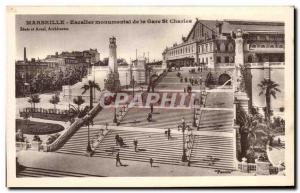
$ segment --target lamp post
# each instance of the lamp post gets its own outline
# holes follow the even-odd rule
[[[117,119],[116,110],[116,106],[114,109],[114,116],[113,123],[117,123]]]
[[[126,90],[128,88],[128,84],[127,79],[128,73],[126,71]]]
[[[195,103],[196,105],[196,101],[195,98],[193,103],[194,105],[193,121],[193,127],[196,127],[197,126],[196,121],[196,108]]]
[[[113,123],[117,123],[118,122],[117,119],[117,111],[116,107],[117,109],[116,104],[117,90],[115,87],[115,80],[114,78],[113,86],[112,90],[113,89],[115,93],[114,98],[114,116]]]
[[[91,115],[90,114],[89,112],[87,115],[87,119],[88,133],[88,142],[86,152],[88,156],[91,156],[92,152],[92,149],[90,143],[90,127],[89,129]]]
[[[134,92],[135,80],[133,75],[132,81],[133,87],[133,92],[132,90],[133,96],[134,99]]]
[[[182,117],[182,121],[181,125],[178,126],[178,130],[182,129],[180,130],[182,130],[183,138],[183,151],[182,158],[182,162],[186,162],[188,161],[187,158],[185,146],[185,130],[189,128],[189,126],[185,123],[185,119],[183,118]]]

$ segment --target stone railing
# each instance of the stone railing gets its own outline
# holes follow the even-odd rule
[[[26,150],[30,148],[31,146],[31,144],[26,142],[16,142],[16,150],[17,152],[22,150]]]
[[[245,173],[254,173],[259,175],[263,175],[278,174],[278,172],[285,170],[283,166],[272,166],[272,164],[268,162],[264,162],[258,161],[256,159],[255,163],[247,163],[246,161],[238,162],[238,170]]]
[[[95,150],[100,144],[107,134],[108,136],[108,134],[112,131],[107,129],[107,128],[105,129],[100,129],[99,134],[95,136],[97,137],[94,139],[92,139],[92,142],[91,147],[94,152]]]
[[[227,67],[234,68],[235,67],[235,63],[216,63],[215,66],[215,68],[229,68]]]
[[[161,73],[156,80],[154,80],[152,84],[153,84],[154,87],[156,87],[159,82],[167,75],[167,71],[165,71]]]
[[[250,65],[248,66],[251,68],[262,68],[266,67],[279,66],[284,66],[285,64],[285,62],[257,62],[253,63],[245,63]]]
[[[31,117],[36,118],[51,120],[60,121],[68,121],[70,118],[69,114],[70,116],[69,110],[55,109],[34,108],[33,108],[24,108],[18,113],[20,113],[20,117],[24,117],[29,113]]]
[[[187,139],[190,139],[190,144],[187,148],[188,152],[187,150],[188,164],[189,165],[190,165],[192,153],[193,147],[194,145],[195,135],[191,134],[190,138]]]
[[[238,169],[239,171],[247,173],[256,172],[256,165],[255,163],[239,162],[238,163]]]
[[[48,145],[44,145],[43,150],[48,152],[51,151],[55,151],[61,147],[76,131],[84,125],[88,118],[87,114],[85,117],[81,118],[79,118],[73,123],[71,125],[65,132],[52,143]],[[89,113],[91,116],[92,119],[102,108],[99,102]]]

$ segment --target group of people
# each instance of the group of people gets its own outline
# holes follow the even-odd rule
[[[123,138],[121,137],[117,134],[115,137],[116,143],[116,145],[120,145],[118,146],[123,147],[125,144]]]
[[[120,156],[120,155],[119,151],[116,155],[116,166],[117,168],[120,164],[120,166],[124,166],[126,165],[122,164]],[[154,159],[152,158],[149,159],[150,167],[153,167]]]
[[[117,143],[115,144],[120,145],[121,148],[124,144],[122,137],[121,138],[118,134],[115,136],[116,142]],[[116,166],[117,168],[120,164],[120,166],[124,166],[121,161],[120,154],[120,153],[119,151],[116,155]],[[133,141],[134,149],[135,152],[138,152],[138,141],[136,137]],[[149,161],[151,167],[153,167],[154,160],[152,159],[154,158],[150,158]]]
[[[171,129],[169,128],[165,131],[165,135],[167,135],[169,141],[171,138]]]

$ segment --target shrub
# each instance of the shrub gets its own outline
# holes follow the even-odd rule
[[[34,135],[33,139],[34,140],[32,141],[41,142],[41,140],[39,136],[38,135]]]
[[[61,134],[56,133],[58,134],[50,135],[50,136],[47,140],[46,144],[48,145],[53,143],[60,135]]]

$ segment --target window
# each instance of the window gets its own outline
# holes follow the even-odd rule
[[[220,44],[218,43],[216,43],[216,47],[217,51],[220,51]]]
[[[262,43],[261,48],[265,48],[265,45],[263,44]]]
[[[210,43],[210,50],[212,53],[213,49],[213,45],[214,44]]]
[[[229,63],[229,57],[227,56],[225,56],[225,63]]]
[[[280,46],[279,44],[279,48],[283,48],[283,47],[282,43]]]
[[[232,52],[233,50],[233,45],[234,44],[230,43],[228,45],[228,51]]]
[[[218,60],[215,62],[220,63],[221,63],[221,57],[219,56],[215,59]]]
[[[256,48],[258,46],[256,44],[252,44],[251,47],[252,48]]]
[[[206,64],[208,64],[208,58],[206,58]]]
[[[251,63],[253,62],[253,58],[252,55],[249,55],[248,58],[248,62]]]
[[[207,53],[209,49],[208,48],[208,44],[206,44],[206,51]]]
[[[270,48],[274,48],[275,47],[272,43],[270,46]]]

